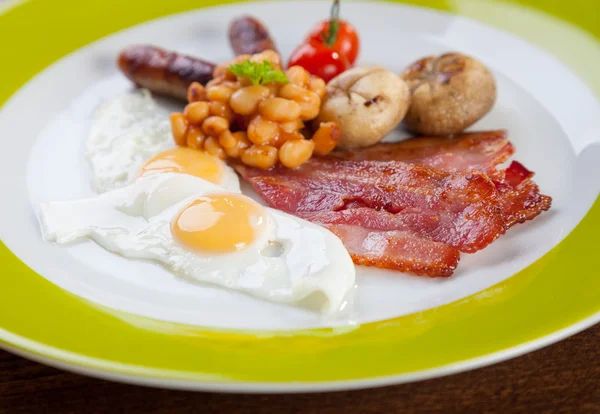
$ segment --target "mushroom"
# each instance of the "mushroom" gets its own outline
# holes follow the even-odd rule
[[[410,101],[410,91],[408,85],[398,76],[385,68],[369,66],[353,68],[332,79],[327,86],[327,91],[316,123],[333,121],[337,123],[341,131],[341,138],[337,148],[365,147],[377,143],[396,127],[403,119],[408,109]]]
[[[494,78],[486,66],[473,58],[457,53],[447,53],[437,57],[433,56],[423,58],[409,66],[401,76],[409,85],[412,95],[412,102],[405,119],[405,123],[408,129],[416,133],[427,135],[452,135],[462,131],[483,117],[492,107],[496,98],[496,86]]]

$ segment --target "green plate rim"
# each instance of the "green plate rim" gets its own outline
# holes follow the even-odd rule
[[[126,314],[97,306],[60,289],[27,267],[4,244],[0,244],[0,267],[3,280],[0,295],[0,346],[43,362],[89,374],[156,385],[200,389],[239,390],[264,390],[278,388],[292,390],[334,389],[378,385],[425,378],[475,367],[517,355],[574,333],[600,320],[600,277],[600,257],[594,249],[594,237],[600,227],[600,203],[598,199],[574,231],[544,256],[527,268],[497,285],[453,303],[414,314],[362,325],[353,329],[325,329],[285,332],[251,332],[227,331],[168,323]],[[0,11],[0,47],[7,61],[20,63],[3,69],[3,81],[0,85],[0,105],[33,76],[61,57],[103,36],[151,19],[188,10],[190,3],[183,0],[153,2],[106,0],[102,2],[79,2],[72,0],[35,0],[16,4],[12,9]],[[581,0],[571,0],[566,19],[600,36],[600,27],[589,24],[589,13],[573,14]],[[561,7],[536,0],[518,2],[562,17]],[[452,5],[438,0],[408,2],[453,11]],[[204,7],[233,2],[206,0],[201,2]]]

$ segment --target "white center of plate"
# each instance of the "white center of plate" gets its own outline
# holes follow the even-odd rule
[[[43,201],[74,199],[92,196],[90,171],[84,153],[94,108],[132,88],[114,66],[119,50],[133,43],[149,43],[219,62],[232,57],[227,40],[227,27],[233,17],[248,13],[258,16],[267,24],[286,58],[315,22],[315,16],[327,15],[328,3],[272,2],[202,10],[157,20],[105,38],[65,58],[34,79],[7,104],[0,115],[0,135],[12,142],[11,150],[0,153],[0,185],[11,193],[0,222],[0,235],[9,248],[38,273],[68,291],[102,306],[156,319],[205,326],[248,329],[294,329],[345,324],[345,321],[322,320],[319,315],[302,309],[273,304],[219,288],[189,284],[153,263],[133,261],[108,253],[91,242],[61,248],[42,241],[33,211]],[[512,36],[462,18],[418,8],[397,5],[345,3],[343,16],[358,26],[363,46],[359,63],[382,65],[397,73],[419,57],[453,50],[473,55],[492,67],[498,83],[499,99],[492,112],[471,129],[506,129],[517,150],[515,158],[534,171],[542,192],[555,198],[551,210],[532,222],[516,226],[485,250],[473,255],[464,255],[454,278],[431,279],[371,268],[358,268],[358,297],[356,305],[356,322],[363,323],[421,311],[463,298],[504,280],[538,259],[565,237],[582,218],[598,193],[598,181],[582,178],[598,172],[598,146],[586,146],[589,136],[600,136],[600,108],[588,89],[559,63],[536,48]],[[547,79],[563,79],[550,97],[547,93]],[[509,50],[518,62],[495,56],[498,49]],[[563,111],[567,102],[577,102],[578,113]],[[530,73],[543,66],[544,70],[538,77]],[[175,103],[161,103],[176,109]]]

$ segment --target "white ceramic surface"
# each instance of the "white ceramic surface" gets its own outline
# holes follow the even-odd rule
[[[101,305],[153,318],[213,327],[253,329],[291,329],[348,324],[348,320],[324,320],[311,311],[269,303],[218,288],[195,285],[180,280],[154,264],[124,260],[88,242],[63,249],[42,241],[33,211],[41,201],[72,199],[91,196],[90,171],[83,155],[93,108],[132,87],[115,68],[115,56],[121,48],[133,43],[150,43],[220,62],[232,56],[225,35],[230,19],[243,13],[259,14],[269,27],[285,57],[289,54],[318,16],[327,12],[327,3],[280,3],[241,4],[231,7],[206,9],[153,21],[107,37],[59,61],[24,87],[0,112],[0,135],[12,141],[11,150],[0,153],[0,187],[15,200],[3,208],[3,214],[11,220],[0,220],[0,235],[5,244],[34,270],[61,287]],[[517,226],[484,251],[464,256],[454,278],[435,280],[368,268],[358,268],[358,298],[353,323],[381,320],[442,305],[490,287],[534,262],[566,236],[586,213],[600,190],[600,106],[586,86],[557,60],[518,38],[463,18],[418,8],[384,4],[369,4],[369,13],[364,13],[365,3],[344,4],[344,16],[356,24],[362,36],[363,48],[360,63],[377,63],[399,73],[407,64],[424,55],[456,50],[478,57],[492,68],[498,81],[499,99],[493,111],[471,129],[507,129],[517,149],[515,158],[534,171],[541,190],[555,199],[551,210],[532,222]],[[294,7],[294,21],[281,21],[279,17]],[[390,38],[397,49],[390,53]],[[28,115],[38,114],[33,122]]]

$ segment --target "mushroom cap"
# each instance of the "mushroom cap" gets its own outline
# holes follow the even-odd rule
[[[327,86],[327,93],[324,99],[317,122],[326,122],[333,121],[337,123],[341,131],[341,138],[337,148],[350,148],[370,146],[378,142],[394,129],[403,119],[408,109],[410,102],[410,90],[405,81],[392,72],[384,68],[375,66],[367,66],[350,69],[331,80]]]
[[[496,99],[496,84],[493,76],[485,65],[473,58],[457,53],[448,53],[436,57],[432,56],[424,58],[412,64],[401,76],[408,84],[412,92],[412,102],[405,119],[405,123],[408,129],[416,133],[427,135],[452,135],[462,131],[480,119],[491,110]]]

